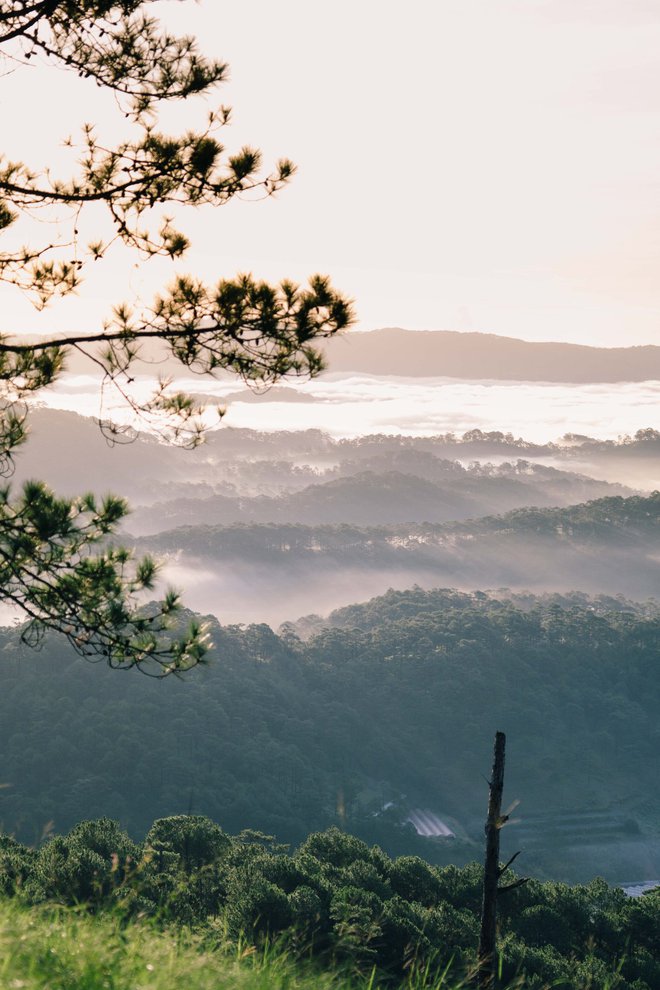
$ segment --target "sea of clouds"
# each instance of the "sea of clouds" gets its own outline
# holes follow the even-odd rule
[[[210,402],[227,405],[223,425],[269,431],[317,428],[337,438],[376,433],[411,435],[433,435],[451,432],[462,433],[469,429],[500,430],[540,443],[558,439],[569,432],[610,440],[646,427],[657,427],[660,404],[660,381],[584,384],[456,380],[448,378],[412,378],[375,376],[363,374],[331,374],[308,382],[287,382],[284,389],[276,387],[256,394],[238,385],[235,379],[212,380],[192,377],[176,382],[176,388],[207,397]],[[87,415],[130,420],[131,413],[111,389],[106,389],[101,404],[98,381],[90,376],[72,375],[62,377],[56,388],[40,394],[43,403],[51,408],[68,409]],[[138,378],[132,387],[137,398],[146,398],[153,384],[146,378]]]

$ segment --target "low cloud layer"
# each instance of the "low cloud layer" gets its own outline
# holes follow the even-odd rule
[[[601,439],[613,439],[656,423],[660,397],[660,381],[595,384],[553,384],[520,382],[468,381],[442,378],[414,379],[351,374],[330,376],[322,380],[286,386],[289,393],[309,401],[288,401],[277,389],[246,401],[234,397],[227,407],[224,425],[268,431],[318,428],[335,437],[350,437],[373,433],[384,433],[427,436],[473,429],[500,429],[539,443],[555,440],[568,432],[583,433]],[[85,415],[99,415],[98,389],[93,379],[73,376],[64,378],[59,388],[44,399],[50,408],[69,409]],[[191,379],[178,384],[219,403],[229,394],[236,396],[235,383]],[[146,382],[139,382],[138,390],[147,393]]]

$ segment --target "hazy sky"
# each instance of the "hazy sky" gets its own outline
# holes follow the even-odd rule
[[[396,325],[409,328],[478,330],[532,339],[556,339],[607,345],[660,342],[660,5],[656,0],[416,0],[404,5],[386,0],[339,0],[327,5],[291,0],[229,4],[170,0],[152,5],[171,25],[198,35],[206,51],[230,63],[231,80],[217,91],[217,101],[234,106],[233,126],[222,136],[231,151],[246,141],[263,148],[266,163],[286,154],[298,164],[298,176],[273,202],[240,203],[190,219],[194,250],[177,267],[213,279],[246,270],[271,279],[329,272],[337,285],[355,298],[362,329]],[[119,119],[111,100],[63,72],[29,67],[0,80],[0,118],[8,156],[58,163],[57,141],[85,119],[97,120],[99,136],[113,135]],[[170,270],[159,261],[140,272],[118,254],[89,280],[79,299],[58,304],[39,319],[13,289],[0,292],[3,329],[97,327],[113,300],[156,288]],[[196,124],[198,109],[170,115],[172,124]]]

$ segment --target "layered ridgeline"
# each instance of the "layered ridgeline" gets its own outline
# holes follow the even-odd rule
[[[179,450],[143,436],[108,452],[95,423],[72,414],[39,413],[34,416],[34,435],[18,458],[15,483],[39,473],[60,491],[79,494],[93,469],[97,491],[111,490],[128,496],[134,505],[123,540],[165,557],[165,578],[184,591],[188,607],[217,615],[224,622],[280,622],[307,612],[325,613],[342,605],[416,583],[424,587],[498,588],[619,593],[642,599],[657,592],[657,502],[651,497],[637,501],[633,489],[611,479],[629,477],[646,487],[660,478],[660,434],[651,429],[617,442],[570,437],[557,444],[535,445],[499,432],[471,431],[461,437],[412,438],[376,436],[338,442],[316,431],[265,434],[241,430],[218,430],[196,451]],[[67,435],[67,445],[57,442],[58,435]]]
[[[505,510],[522,504],[561,505],[610,494],[624,494],[622,488],[608,489],[608,482],[648,490],[660,487],[660,432],[650,428],[617,440],[601,440],[571,433],[553,443],[539,444],[496,430],[472,429],[460,435],[448,434],[430,437],[378,435],[336,440],[318,430],[268,433],[225,427],[207,434],[205,443],[192,451],[161,443],[147,434],[126,434],[110,452],[95,420],[69,412],[35,408],[30,417],[30,440],[17,454],[14,483],[38,476],[64,494],[76,494],[88,487],[92,475],[99,490],[110,489],[131,499],[136,506],[170,502],[182,496],[201,500],[216,495],[234,497],[277,496],[367,473],[378,475],[391,472],[430,482],[467,501],[459,516]],[[499,491],[489,491],[487,480],[493,475],[501,482]],[[480,477],[483,481],[483,494],[474,488]],[[508,492],[504,479],[518,482]],[[460,473],[472,468],[471,478]]]
[[[228,621],[261,619],[278,623],[293,612],[324,611],[358,598],[417,583],[425,587],[496,588],[566,591],[577,588],[592,594],[626,595],[639,600],[657,595],[660,585],[660,493],[645,497],[609,497],[562,508],[523,508],[501,515],[444,524],[412,523],[384,526],[275,524],[222,526],[202,525],[183,527],[137,540],[138,548],[169,558],[172,579],[188,583],[188,601]],[[374,493],[374,517],[387,496],[386,479],[381,478],[382,491]]]
[[[225,525],[248,523],[354,524],[359,526],[413,522],[443,522],[467,519],[529,506],[564,506],[600,495],[631,494],[630,489],[520,459],[499,465],[474,463],[467,467],[456,461],[402,451],[398,457],[383,456],[366,459],[366,463],[352,462],[325,473],[331,476],[293,491],[283,491],[275,495],[210,494],[200,498],[190,494],[135,509],[128,522],[131,532],[143,535],[202,521],[206,524]],[[301,483],[293,471],[290,484]]]
[[[658,607],[580,596],[498,599],[486,595],[414,589],[341,610],[324,621],[313,616],[276,634],[264,625],[244,629],[213,626],[214,651],[210,665],[179,680],[154,681],[132,672],[123,675],[77,660],[60,642],[49,641],[40,655],[20,646],[16,632],[4,631],[0,641],[1,820],[4,828],[31,842],[50,829],[64,831],[83,818],[110,816],[139,836],[157,816],[191,812],[209,815],[231,833],[250,826],[298,843],[310,831],[336,824],[394,853],[417,853],[435,862],[464,862],[481,857],[487,774],[494,728],[508,732],[507,800],[520,799],[519,824],[503,832],[504,854],[523,848],[525,873],[576,880],[600,874],[616,882],[653,879],[660,874],[657,779],[660,619]]]

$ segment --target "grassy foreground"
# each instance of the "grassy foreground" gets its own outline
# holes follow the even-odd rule
[[[0,990],[163,990],[225,990],[276,990],[289,988],[329,990],[339,984],[323,973],[308,977],[298,972],[286,956],[259,957],[249,950],[228,955],[222,952],[204,949],[200,939],[182,930],[160,931],[148,924],[123,924],[120,917],[107,913],[94,917],[68,908],[28,908],[9,901],[0,901]]]
[[[13,901],[0,900],[0,990],[179,990],[184,987],[188,990],[381,990],[374,978],[310,970],[277,951],[258,954],[250,947],[227,952],[206,947],[200,938],[180,929],[163,932],[146,923],[123,924],[120,917],[107,913],[93,917],[75,909],[54,907],[26,907]],[[456,983],[450,984],[441,978],[428,979],[417,973],[406,985],[413,990],[460,990]],[[515,990],[525,990],[520,984]]]

